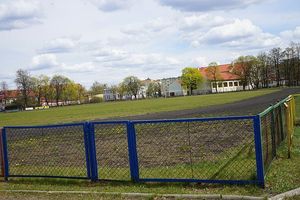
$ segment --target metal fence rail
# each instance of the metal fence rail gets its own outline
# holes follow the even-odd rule
[[[287,136],[291,139],[293,127],[294,114],[293,100],[289,97],[256,116],[205,118],[162,120],[89,122],[72,124],[41,126],[4,127],[1,134],[0,147],[1,174],[4,178],[15,177],[44,177],[89,179],[93,181],[102,180],[110,180],[144,182],[194,182],[244,184],[257,184],[264,187],[264,177],[272,161],[276,156],[277,149]]]

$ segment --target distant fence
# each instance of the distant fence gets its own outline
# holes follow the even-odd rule
[[[293,114],[295,109],[293,105],[293,98],[289,97],[256,116],[205,118],[162,120],[89,122],[72,124],[40,126],[3,127],[0,143],[1,147],[2,175],[6,180],[10,177],[35,177],[89,179],[93,181],[102,180],[109,180],[143,182],[194,182],[240,184],[257,184],[263,187],[265,173],[272,160],[276,155],[276,149],[287,136],[292,137]]]

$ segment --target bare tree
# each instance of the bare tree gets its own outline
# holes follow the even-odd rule
[[[250,83],[251,79],[251,71],[254,63],[255,57],[253,56],[240,56],[239,58],[233,61],[232,65],[233,69],[232,70],[234,74],[238,75],[241,79],[241,81],[243,85],[243,90],[245,90],[247,84]]]
[[[5,107],[6,105],[7,97],[8,93],[7,95],[8,89],[8,84],[4,81],[3,80],[0,84],[0,91],[3,97],[4,105]]]
[[[23,102],[23,106],[25,109],[28,105],[29,98],[29,94],[33,88],[33,82],[32,78],[29,73],[29,72],[25,70],[19,69],[16,73],[16,77],[15,82],[18,88],[21,92],[21,94]]]
[[[275,73],[276,78],[277,86],[280,86],[281,84],[281,75],[280,64],[283,58],[283,54],[284,55],[281,49],[282,48],[274,48],[270,50],[269,53],[270,60],[270,64],[274,67]]]

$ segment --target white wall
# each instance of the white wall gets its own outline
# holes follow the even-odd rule
[[[240,80],[234,80],[230,81],[218,81],[216,82],[217,88],[215,88],[213,87],[214,83],[213,82],[211,83],[212,93],[220,92],[218,93],[226,92],[230,92],[243,90],[243,86]],[[245,87],[246,90],[251,90],[253,89],[250,84]],[[221,88],[220,86],[219,84],[221,84]]]

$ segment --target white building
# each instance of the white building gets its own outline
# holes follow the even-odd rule
[[[169,97],[179,96],[183,96],[187,94],[186,89],[185,91],[181,84],[181,80],[180,77],[171,77],[173,78],[168,78],[162,79],[160,80],[161,84],[161,88],[162,96]]]
[[[237,91],[243,90],[243,85],[240,76],[237,75],[232,72],[232,68],[230,64],[223,64],[225,65],[221,65],[217,66],[218,76],[218,80],[214,81],[215,80],[211,77],[213,76],[207,72],[207,67],[204,67],[198,68],[200,73],[201,73],[207,83],[207,87],[206,88],[202,88],[202,90],[210,90],[211,93],[215,93],[220,92],[220,93],[224,92],[228,92]],[[248,82],[245,86],[245,90],[249,90],[253,89],[251,85]]]

